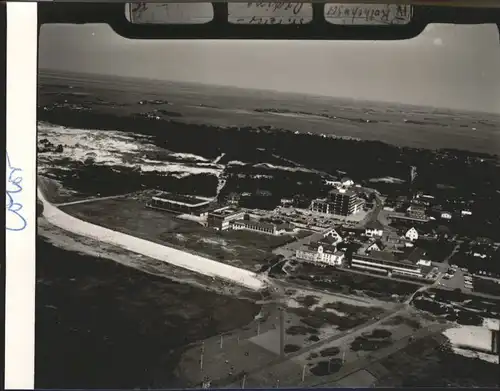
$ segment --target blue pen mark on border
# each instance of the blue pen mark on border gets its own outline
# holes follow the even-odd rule
[[[27,225],[27,221],[22,214],[23,207],[22,203],[16,201],[16,197],[23,191],[22,182],[22,169],[12,166],[8,153],[6,153],[6,170],[7,168],[6,177],[7,181],[6,182],[6,229],[10,231],[21,231],[25,229]]]

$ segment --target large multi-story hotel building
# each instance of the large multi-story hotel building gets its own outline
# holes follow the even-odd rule
[[[354,191],[342,189],[334,189],[329,192],[327,199],[319,199],[312,201],[310,209],[315,212],[334,215],[349,216],[362,210],[365,201],[359,198]]]

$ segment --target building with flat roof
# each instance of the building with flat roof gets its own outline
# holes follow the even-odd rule
[[[373,271],[387,275],[396,274],[419,278],[423,278],[422,266],[407,259],[400,259],[393,253],[385,251],[372,251],[368,254],[354,254],[351,263],[351,267],[364,270]]]
[[[245,212],[237,208],[228,206],[211,211],[208,214],[207,219],[207,223],[208,227],[218,230],[226,230],[231,228],[231,222],[235,220],[239,220],[244,218]]]
[[[151,198],[151,199],[145,206],[174,213],[185,214],[189,214],[201,216],[206,215],[213,200],[209,200],[194,196],[188,195],[183,195],[172,193],[160,192]]]
[[[245,230],[274,235],[278,235],[283,233],[291,227],[287,224],[277,224],[270,222],[251,219],[248,213],[243,210],[229,206],[210,211],[207,217],[207,225],[211,228],[222,231],[231,229],[234,230]]]

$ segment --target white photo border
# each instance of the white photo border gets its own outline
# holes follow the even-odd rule
[[[6,130],[6,149],[11,166],[19,169],[16,173],[17,178],[22,178],[22,191],[15,194],[15,202],[23,207],[19,212],[27,223],[22,230],[11,230],[8,222],[9,206],[6,211],[5,330],[5,358],[4,385],[5,389],[34,389],[35,313],[36,256],[36,188],[37,178],[36,151],[37,123],[36,119],[37,101],[38,22],[36,2],[7,2],[7,54],[6,111],[7,115]],[[13,169],[7,166],[7,186],[9,177]]]

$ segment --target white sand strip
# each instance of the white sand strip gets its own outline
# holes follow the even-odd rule
[[[66,231],[120,247],[130,251],[208,276],[224,279],[253,290],[261,290],[267,285],[265,279],[252,272],[169,247],[139,238],[86,222],[69,215],[47,201],[39,187],[37,191],[39,200],[43,203],[43,215],[50,223]]]

